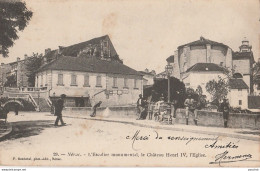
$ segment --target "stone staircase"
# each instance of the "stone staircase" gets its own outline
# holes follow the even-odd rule
[[[1,96],[6,97],[7,97],[10,99],[23,99],[27,101],[31,102],[34,107],[36,111],[45,112],[50,112],[51,110],[51,102],[48,96],[48,90],[47,92],[45,87],[45,89],[31,87],[21,88],[20,88],[1,87],[0,88],[1,92]]]
[[[39,110],[41,112],[50,112],[51,111],[51,107],[50,106],[45,98],[41,98],[40,96],[40,98],[36,98],[34,97],[35,102],[38,104]]]

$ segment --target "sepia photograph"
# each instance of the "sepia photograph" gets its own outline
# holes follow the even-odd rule
[[[44,167],[185,167],[229,168],[234,167],[259,168],[260,162],[260,0],[101,0],[0,0],[0,165],[7,167]]]

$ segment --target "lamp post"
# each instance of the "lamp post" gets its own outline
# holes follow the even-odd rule
[[[173,66],[168,63],[165,67],[165,71],[167,75],[168,79],[168,103],[170,103],[170,76],[173,70]]]

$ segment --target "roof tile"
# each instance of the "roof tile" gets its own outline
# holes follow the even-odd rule
[[[41,67],[38,71],[39,72],[49,70],[56,70],[77,71],[85,72],[104,73],[120,74],[135,75],[139,75],[141,76],[142,74],[135,70],[123,64],[116,61],[110,61],[94,58],[96,57],[90,57],[84,56],[80,57],[62,56],[57,59]]]
[[[230,79],[229,82],[230,88],[233,89],[249,89],[248,85],[242,80],[244,79]]]

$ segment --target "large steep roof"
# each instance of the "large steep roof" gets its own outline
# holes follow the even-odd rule
[[[249,89],[248,85],[242,80],[244,79],[230,79],[229,82],[230,88],[233,89]]]
[[[110,61],[94,58],[96,57],[76,57],[66,56],[62,56],[57,59],[41,67],[37,72],[39,72],[49,70],[53,70],[74,71],[84,72],[105,73],[118,74],[135,75],[142,75],[142,74],[135,70],[123,64],[116,61]]]
[[[198,63],[194,65],[189,68],[188,68],[186,72],[200,71],[201,72],[206,71],[204,72],[211,71],[216,71],[223,72],[224,70],[224,68],[214,63]]]
[[[180,46],[179,45],[178,49],[183,47],[186,46],[198,46],[210,44],[211,45],[216,45],[221,46],[228,47],[228,46],[222,43],[221,43],[207,39],[203,38],[205,37],[200,37],[200,39],[196,41],[191,42]]]

